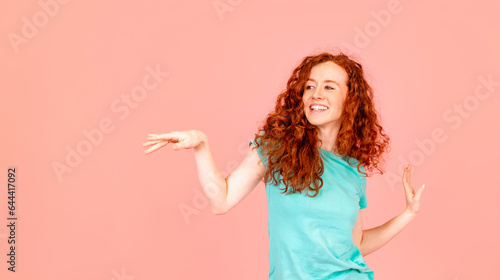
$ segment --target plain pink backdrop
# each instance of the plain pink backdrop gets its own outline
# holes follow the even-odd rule
[[[270,110],[292,71],[304,56],[339,49],[354,55],[363,65],[375,92],[375,101],[392,144],[385,173],[368,178],[368,207],[363,213],[364,228],[378,226],[404,210],[405,202],[401,181],[402,165],[409,161],[414,167],[412,182],[415,188],[425,184],[420,213],[415,220],[388,244],[365,258],[379,280],[434,280],[491,279],[498,276],[499,196],[497,162],[499,156],[500,54],[499,4],[495,1],[287,1],[158,1],[3,1],[0,10],[0,62],[2,150],[0,154],[3,186],[0,196],[0,279],[103,279],[266,279],[269,271],[266,200],[263,182],[230,213],[219,216],[212,214],[202,195],[192,150],[173,151],[170,145],[146,157],[143,145],[148,134],[193,129],[207,133],[216,163],[225,176],[244,158],[249,142]],[[16,208],[16,273],[7,271],[7,167],[17,167]],[[84,134],[95,133],[102,125],[109,128],[92,145]],[[70,152],[79,149],[82,160],[69,159]],[[66,166],[66,172],[57,174],[53,165]],[[151,71],[163,72],[154,80]],[[493,80],[487,87],[481,80]]]

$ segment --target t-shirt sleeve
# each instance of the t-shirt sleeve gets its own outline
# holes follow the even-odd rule
[[[267,168],[267,159],[263,154],[261,148],[261,146],[257,147],[256,146],[255,141],[255,139],[253,139],[249,142],[249,146],[253,146],[257,148],[256,149],[257,152],[264,166]]]
[[[367,207],[367,198],[366,191],[367,181],[367,177],[365,177],[365,175],[360,173],[359,182],[360,197],[359,204],[360,209],[363,209]],[[360,170],[366,173],[365,169],[364,168],[362,164],[360,167]]]

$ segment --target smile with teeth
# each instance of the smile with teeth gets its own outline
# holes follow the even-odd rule
[[[313,105],[314,106],[310,106],[311,110],[316,111],[324,111],[328,109],[329,108],[325,106]]]

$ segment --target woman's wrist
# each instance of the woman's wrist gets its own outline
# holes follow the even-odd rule
[[[415,212],[410,209],[407,208],[403,213],[403,215],[407,216],[407,217],[412,219],[415,218],[418,212]]]
[[[192,150],[197,151],[201,150],[207,146],[208,144],[208,137],[204,133],[200,131],[196,131],[197,134],[198,132],[198,136],[200,140],[200,143]]]

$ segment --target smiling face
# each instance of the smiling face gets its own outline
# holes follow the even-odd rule
[[[348,91],[348,85],[347,87],[348,77],[347,73],[343,68],[331,61],[328,61],[315,65],[311,70],[310,76],[304,87],[303,99],[304,105],[304,111],[307,119],[310,123],[319,127],[320,131],[324,131],[328,135],[340,129],[340,117],[342,113],[343,105],[346,99]]]

